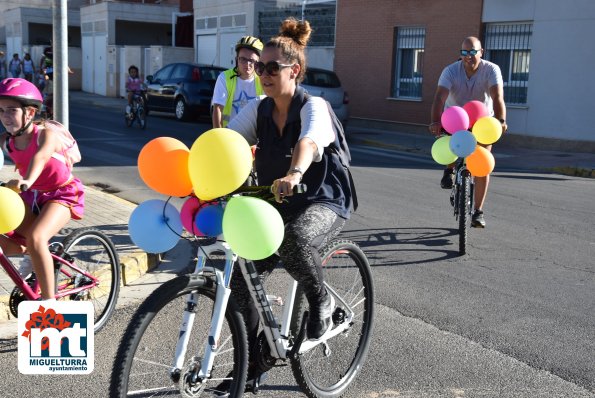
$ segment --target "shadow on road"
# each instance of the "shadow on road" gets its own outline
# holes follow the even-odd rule
[[[414,264],[429,263],[459,257],[458,247],[454,244],[456,240],[451,237],[458,235],[458,229],[444,228],[428,228],[419,227],[415,228],[385,228],[358,230],[343,230],[343,236],[356,242],[364,251],[372,266],[388,266]]]

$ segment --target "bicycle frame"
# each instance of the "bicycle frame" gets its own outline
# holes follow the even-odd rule
[[[42,296],[37,292],[38,288],[38,281],[31,287],[21,275],[14,265],[0,247],[0,264],[13,282],[23,293],[28,300],[37,300]],[[66,290],[57,285],[55,297],[57,299],[84,291],[94,287],[98,285],[98,279],[92,275],[80,269],[74,264],[67,261],[61,257],[50,252],[54,263],[58,262],[66,266],[80,274],[90,279],[91,283],[71,289]],[[25,240],[19,236],[11,235],[3,235],[8,239],[22,246],[25,246]],[[74,275],[60,266],[60,272],[70,279]]]
[[[203,246],[199,249],[194,274],[200,275],[205,274],[214,275],[216,284],[216,293],[215,306],[209,332],[209,338],[204,347],[204,357],[201,363],[201,368],[197,376],[201,378],[209,378],[215,357],[218,353],[219,339],[225,315],[225,311],[231,292],[230,284],[233,267],[238,259],[226,242],[218,241],[210,245]],[[246,281],[253,301],[256,306],[270,350],[270,354],[277,359],[287,359],[293,347],[289,340],[292,315],[298,284],[292,277],[284,303],[284,307],[280,326],[273,313],[270,300],[261,284],[259,275],[253,263],[248,261],[238,261],[243,276]],[[194,310],[197,304],[197,295],[191,293],[187,297],[187,304],[184,312],[174,359],[170,372],[172,376],[180,373],[183,368],[185,356],[195,315]],[[299,354],[303,353],[339,334],[348,328],[355,315],[354,310],[325,282],[326,289],[344,306],[347,314],[346,320],[329,332],[324,339],[314,341],[304,340],[300,345]],[[225,253],[225,265],[223,270],[216,267],[206,266],[206,261],[210,254],[221,251]]]

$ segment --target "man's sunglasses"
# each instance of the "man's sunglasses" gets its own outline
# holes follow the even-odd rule
[[[258,76],[262,76],[262,75],[266,69],[267,74],[271,76],[277,76],[281,69],[294,66],[296,64],[282,64],[276,61],[271,61],[266,64],[260,62],[256,62],[254,66],[255,72]]]
[[[471,49],[473,50],[461,50],[460,52],[461,56],[467,56],[469,55],[474,56],[478,54],[481,50]]]

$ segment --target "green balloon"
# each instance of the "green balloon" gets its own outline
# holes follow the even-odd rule
[[[452,163],[459,157],[451,151],[450,146],[450,142],[451,136],[449,135],[440,138],[435,141],[431,149],[431,153],[434,160],[438,163],[442,165],[447,165]]]
[[[266,258],[275,253],[283,241],[284,233],[284,224],[280,214],[272,205],[261,199],[244,196],[238,196],[230,199],[225,207],[222,224],[224,238],[235,253],[248,260],[258,260]]]

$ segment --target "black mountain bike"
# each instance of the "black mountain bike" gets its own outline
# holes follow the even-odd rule
[[[458,220],[459,228],[459,254],[464,255],[467,251],[468,231],[470,227],[470,222],[474,204],[474,183],[473,178],[466,166],[465,162],[465,158],[459,158],[455,164],[455,182],[452,189],[450,197],[450,202],[454,209],[454,217]]]

